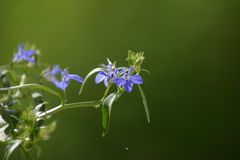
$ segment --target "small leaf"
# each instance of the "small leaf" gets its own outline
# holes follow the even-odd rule
[[[8,126],[8,123],[5,121],[4,120],[0,114],[0,142],[5,142],[7,138],[7,135],[5,134],[5,130]]]
[[[43,111],[42,107],[43,109],[47,103],[48,105],[48,102],[43,102],[43,103],[36,105],[34,109],[34,112],[36,115],[37,116],[43,112],[42,109]]]
[[[13,140],[13,141],[9,143],[7,147],[4,155],[3,160],[8,160],[9,159],[11,155],[15,150],[22,142],[21,140],[17,139],[15,140]]]
[[[99,67],[100,68],[96,68],[89,72],[86,77],[85,77],[80,89],[79,94],[80,96],[81,92],[82,94],[83,88],[85,85],[88,79],[94,74],[103,70],[103,69]]]
[[[0,116],[0,129],[8,124],[7,123],[4,119],[3,119],[1,115]]]
[[[138,85],[139,90],[142,98],[145,111],[147,118],[149,124],[150,122],[150,115],[149,111],[146,97],[140,85]]]
[[[115,100],[117,96],[117,93],[112,93],[106,98],[105,98],[102,104],[102,121],[103,131],[102,136],[106,136],[107,133],[109,129],[110,121],[110,117],[111,113],[112,105]]]

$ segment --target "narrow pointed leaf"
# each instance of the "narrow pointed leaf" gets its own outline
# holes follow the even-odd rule
[[[150,74],[152,73],[148,70],[146,69],[142,69],[140,70],[149,74]]]
[[[2,117],[0,113],[0,129],[5,126],[7,125],[7,123]]]
[[[88,79],[94,74],[103,70],[103,69],[99,67],[100,68],[96,68],[89,72],[86,77],[85,77],[80,89],[79,94],[80,96],[81,92],[82,94],[83,88],[85,85]]]
[[[7,138],[7,136],[4,131],[6,131],[4,130],[8,127],[8,123],[5,121],[4,120],[0,114],[0,142],[5,142]]]
[[[21,144],[22,141],[18,139],[13,141],[7,146],[3,159],[4,160],[8,160],[17,147]]]
[[[105,98],[102,104],[102,121],[103,131],[102,136],[106,136],[107,133],[109,129],[110,121],[111,112],[113,103],[115,100],[117,96],[117,93],[112,93],[106,98]]]
[[[145,111],[147,118],[149,124],[150,122],[150,115],[148,106],[146,97],[140,85],[138,85],[139,90],[142,98]]]

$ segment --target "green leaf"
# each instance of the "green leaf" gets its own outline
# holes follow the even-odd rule
[[[17,147],[22,143],[22,141],[18,139],[17,139],[15,140],[14,140],[8,144],[8,145],[4,154],[3,160],[8,160]]]
[[[0,142],[5,142],[7,138],[7,135],[5,134],[5,130],[8,126],[8,123],[3,119],[1,115],[0,116]]]
[[[2,117],[0,113],[0,128],[1,128],[7,125],[7,123]]]
[[[86,77],[85,77],[80,89],[79,94],[80,96],[81,92],[82,94],[83,88],[85,85],[88,79],[94,74],[103,70],[103,69],[99,67],[100,68],[96,68],[89,72]]]
[[[109,129],[110,121],[111,111],[113,102],[114,102],[117,96],[117,93],[112,93],[106,98],[105,98],[102,104],[102,121],[103,131],[102,135],[103,137],[106,136],[107,133]]]
[[[36,105],[34,109],[34,112],[37,116],[43,112],[41,111],[43,107],[47,104],[49,103],[47,102],[43,102],[43,103]]]
[[[150,122],[150,115],[149,111],[146,97],[140,85],[138,85],[139,90],[142,98],[145,111],[147,118],[149,124]]]

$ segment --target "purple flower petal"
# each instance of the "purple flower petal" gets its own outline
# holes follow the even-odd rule
[[[55,65],[54,64],[53,69],[47,68],[49,69],[44,70],[43,74],[45,78],[49,81],[53,82],[54,84],[57,80],[58,81],[56,77],[56,76],[62,72],[61,68],[57,65]]]
[[[122,72],[124,76],[126,75],[126,71],[124,67],[122,67]]]
[[[133,83],[130,81],[126,81],[126,84],[125,82],[124,87],[127,92],[131,92],[133,88]]]
[[[131,80],[133,84],[143,84],[143,81],[141,76],[139,75],[135,75],[133,76],[132,76],[130,80]]]
[[[25,56],[30,57],[37,53],[35,50],[26,50],[24,53]]]
[[[17,62],[21,61],[21,56],[22,55],[16,54],[13,59],[13,62]]]
[[[128,77],[130,77],[133,70],[133,67],[131,67],[128,72]]]
[[[108,78],[106,78],[105,77],[104,82],[105,87],[108,87]]]
[[[111,82],[115,82],[118,86],[119,84],[119,86],[124,84],[121,80],[117,80],[117,84],[115,81],[115,80],[117,77],[119,73],[119,70],[117,68],[113,67],[113,65],[108,58],[108,64],[107,66],[103,64],[102,63],[103,68],[102,71],[97,74],[95,80],[96,84],[98,84],[103,81],[104,81],[104,84],[107,88],[108,86],[108,81],[110,80]]]
[[[120,77],[115,79],[115,83],[118,87],[123,86],[126,82],[126,80],[123,80],[125,79]]]
[[[74,80],[80,83],[84,82],[83,81],[83,78],[75,74],[69,74],[69,77]]]
[[[102,71],[98,73],[95,79],[96,84],[98,84],[103,81],[106,77],[106,73],[103,71]]]
[[[57,87],[61,88],[64,92],[65,90],[69,85],[70,81],[63,81],[65,80],[61,81],[60,83],[57,83]]]
[[[62,77],[67,77],[69,73],[67,68],[65,68],[61,73]]]
[[[119,72],[118,68],[117,67],[114,71],[113,75],[114,75],[115,78]]]
[[[104,64],[100,65],[105,68],[106,68],[108,67]]]
[[[113,74],[112,73],[112,64],[109,64],[109,75]]]
[[[55,76],[56,75],[60,73],[62,72],[60,71],[62,71],[58,65],[54,65],[53,70],[52,68],[51,74]]]
[[[21,59],[25,59],[25,60],[34,64],[35,63],[35,59],[33,57],[29,57],[25,56]]]
[[[60,84],[59,80],[57,80],[54,76],[53,79],[51,80],[58,88],[59,86],[59,82]]]
[[[25,49],[25,45],[24,44],[22,45],[18,45],[18,51],[20,52],[24,50]]]

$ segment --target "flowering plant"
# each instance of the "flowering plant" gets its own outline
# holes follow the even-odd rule
[[[40,52],[34,46],[26,45],[19,45],[17,53],[13,57],[12,63],[8,65],[0,66],[0,142],[5,143],[7,146],[3,155],[3,160],[8,160],[13,153],[20,153],[22,159],[37,159],[40,154],[40,148],[38,147],[38,143],[43,140],[49,140],[51,132],[56,129],[56,120],[49,123],[46,122],[54,113],[68,109],[86,107],[94,107],[101,110],[102,118],[102,124],[103,130],[102,135],[105,137],[109,129],[111,111],[113,103],[118,100],[126,92],[132,92],[135,84],[138,88],[142,97],[144,106],[148,121],[150,123],[149,112],[145,95],[140,85],[143,84],[143,80],[140,75],[141,71],[148,71],[141,68],[144,59],[143,52],[136,53],[131,51],[128,52],[127,60],[129,64],[129,67],[117,67],[116,62],[112,63],[108,58],[108,65],[103,64],[89,72],[84,78],[76,74],[70,74],[68,68],[61,69],[59,65],[54,65],[52,66],[39,62],[39,58]],[[77,102],[73,103],[67,103],[66,96],[66,90],[72,80],[81,84],[79,94],[81,94],[88,79],[96,73],[95,82],[97,85],[103,82],[106,88],[102,98],[96,101]],[[51,101],[54,97],[59,100],[59,104],[57,106]],[[35,150],[34,154],[30,153]]]

